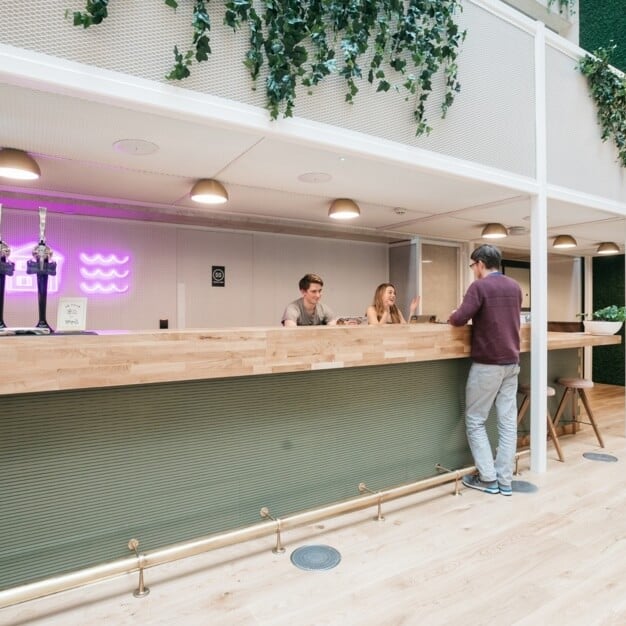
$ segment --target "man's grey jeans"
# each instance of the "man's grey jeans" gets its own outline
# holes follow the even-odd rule
[[[519,364],[499,365],[472,363],[466,385],[466,430],[468,442],[481,479],[486,482],[496,481],[505,486],[511,486],[513,469],[517,440],[517,406],[516,399],[519,369]],[[498,435],[497,453],[495,461],[485,426],[489,412],[495,401]]]

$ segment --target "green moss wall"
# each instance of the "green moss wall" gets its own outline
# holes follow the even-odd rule
[[[626,72],[626,0],[579,0],[580,40],[580,45],[585,49],[591,51],[601,46],[606,48],[612,40],[618,45],[612,65]]]
[[[625,262],[624,255],[593,258],[593,311],[614,304],[622,305],[625,301]],[[621,385],[625,385],[625,378],[624,327],[620,332],[622,339],[622,344],[615,346],[594,347],[593,352],[593,380],[602,383]]]

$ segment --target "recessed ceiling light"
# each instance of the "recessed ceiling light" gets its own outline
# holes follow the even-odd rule
[[[134,156],[142,156],[154,154],[159,150],[159,146],[157,144],[147,141],[139,139],[122,139],[124,140],[119,140],[113,143],[113,149],[117,152]]]
[[[311,183],[323,183],[328,182],[333,179],[330,174],[322,172],[307,172],[309,173],[304,173],[298,176],[298,180],[302,182]]]

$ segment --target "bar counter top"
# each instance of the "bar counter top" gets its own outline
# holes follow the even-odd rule
[[[269,327],[151,331],[89,335],[14,336],[0,338],[0,395],[74,389],[109,387],[175,381],[221,378],[302,371],[460,358],[469,356],[471,326],[453,328],[445,324],[409,324],[411,325],[310,327],[287,328]],[[602,336],[579,333],[548,332],[549,350],[618,344],[622,341],[619,335]],[[522,326],[522,352],[530,350],[530,326]]]

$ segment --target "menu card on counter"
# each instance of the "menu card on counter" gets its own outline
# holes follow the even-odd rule
[[[86,327],[87,297],[61,297],[59,301],[57,313],[57,331],[84,331]]]

